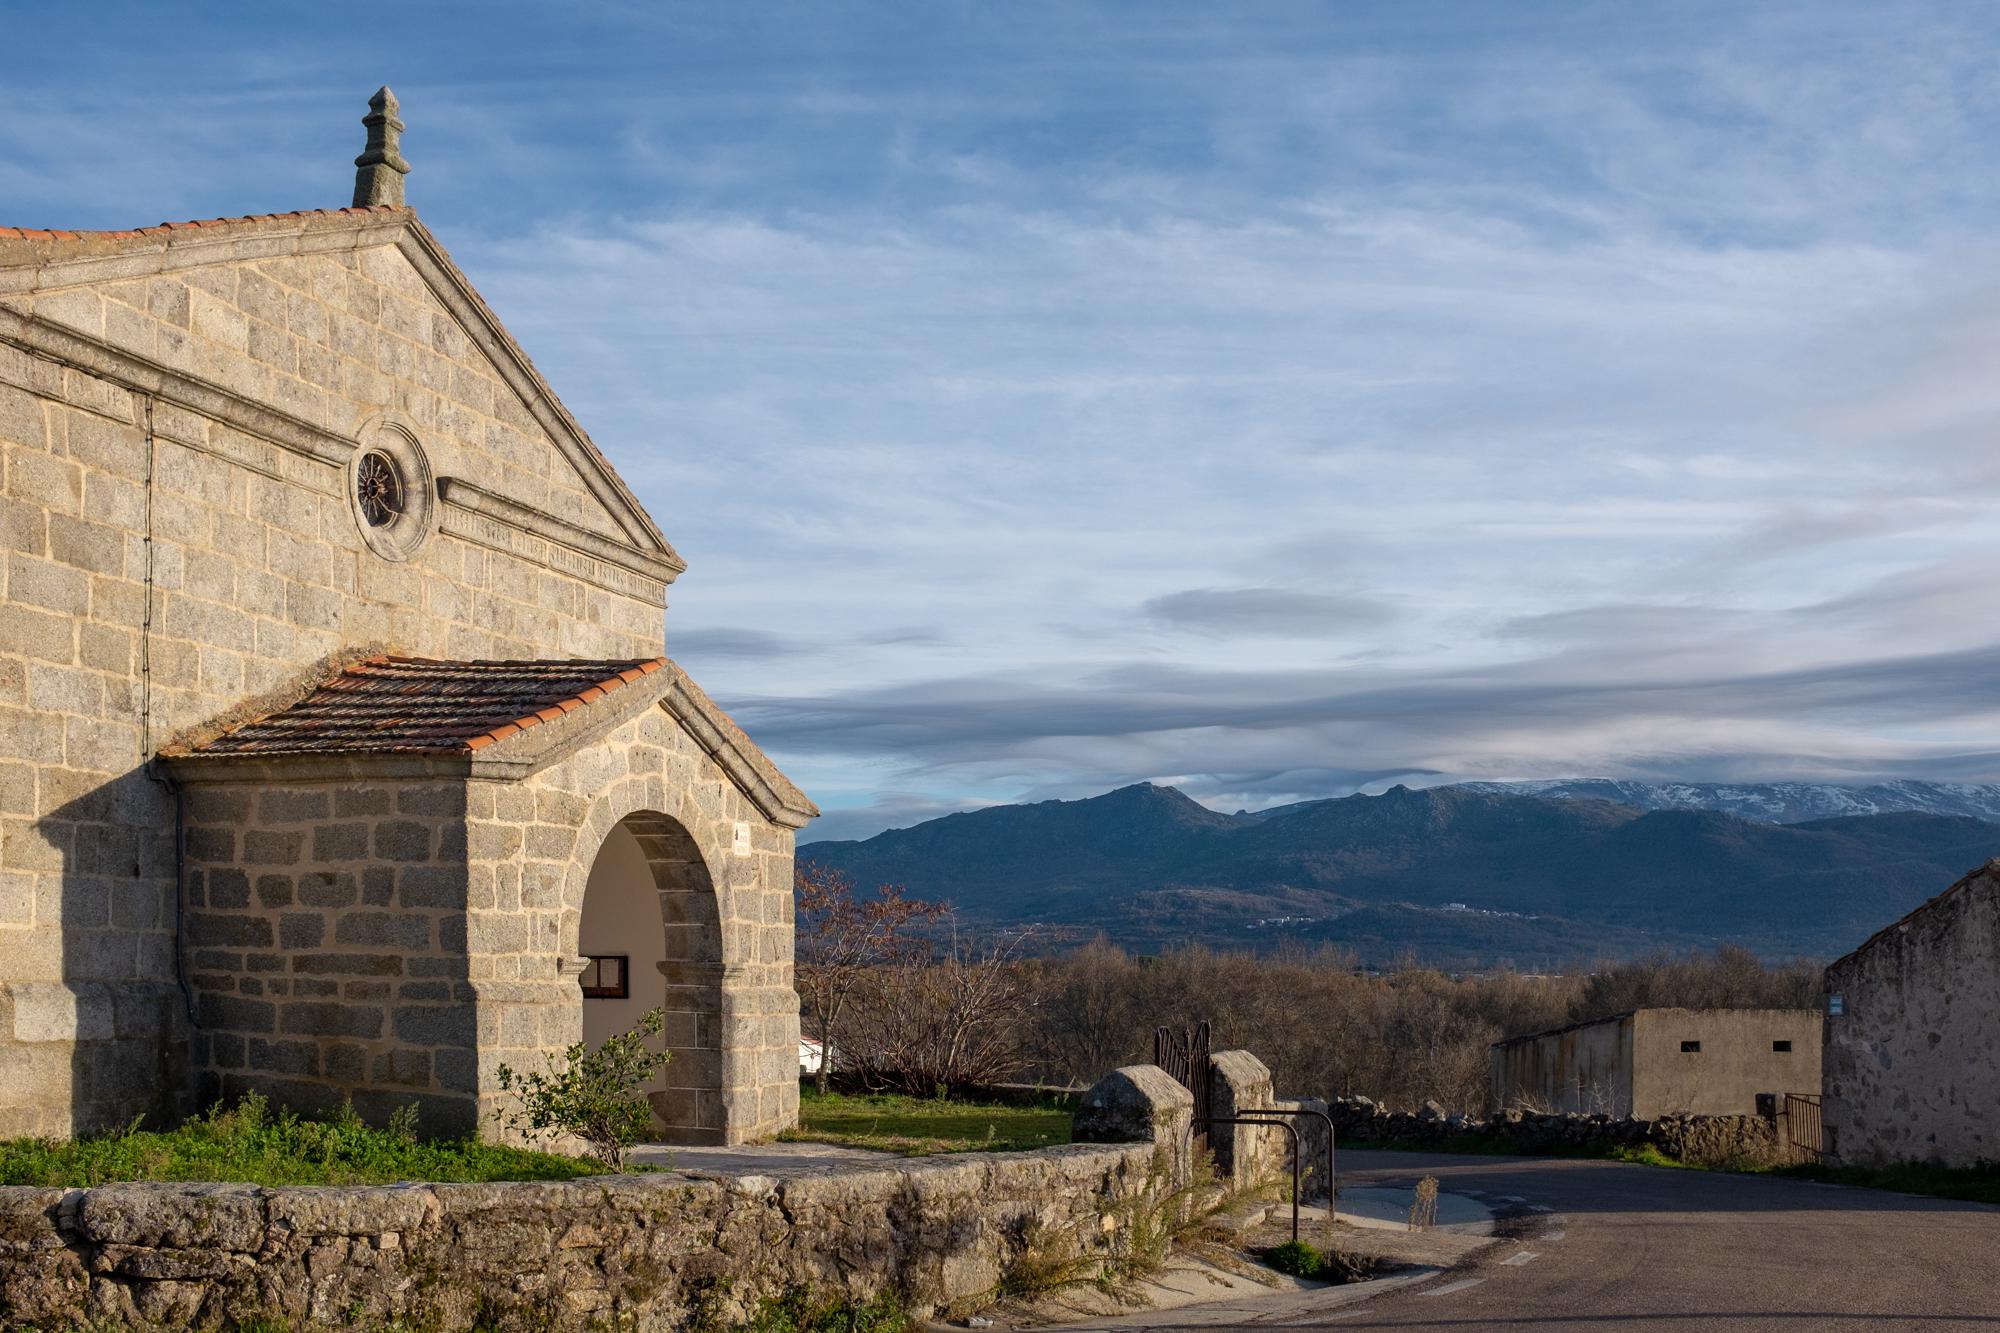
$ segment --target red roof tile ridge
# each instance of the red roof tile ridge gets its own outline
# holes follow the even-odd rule
[[[0,239],[49,240],[67,241],[100,237],[131,238],[171,233],[194,229],[252,223],[266,223],[317,218],[362,217],[411,213],[409,208],[389,205],[371,205],[333,209],[315,209],[180,221],[170,221],[135,229],[76,230],[11,227],[0,226]]]
[[[574,695],[516,719],[481,735],[469,738],[464,744],[470,750],[478,750],[547,721],[553,721],[569,712],[602,698],[613,690],[660,670],[666,665],[667,658],[659,657],[639,663],[585,689]]]

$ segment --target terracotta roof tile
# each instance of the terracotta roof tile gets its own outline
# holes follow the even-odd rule
[[[72,240],[103,236],[127,238],[244,223],[265,223],[283,220],[367,216],[373,214],[394,214],[408,211],[387,204],[355,208],[297,210],[276,214],[267,214],[161,223],[156,226],[127,230],[76,231],[72,230],[0,227],[0,238],[35,240]]]
[[[665,667],[667,659],[625,660],[452,661],[386,656],[353,663],[287,708],[232,729],[187,751],[199,755],[386,752],[466,754],[582,707]]]

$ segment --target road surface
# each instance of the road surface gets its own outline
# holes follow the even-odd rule
[[[1342,1330],[1658,1330],[1665,1333],[2000,1329],[2000,1208],[1772,1178],[1583,1161],[1355,1152],[1340,1155],[1342,1185],[1411,1187],[1423,1173],[1437,1176],[1444,1191],[1476,1195],[1511,1219],[1501,1226],[1504,1239],[1466,1266],[1415,1287],[1285,1323]]]

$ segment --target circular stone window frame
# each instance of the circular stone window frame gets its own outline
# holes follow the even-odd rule
[[[434,473],[413,425],[397,415],[381,414],[363,424],[344,472],[344,485],[350,516],[364,544],[376,555],[393,562],[404,562],[412,557],[437,528],[439,517]],[[364,460],[371,455],[385,456],[398,473],[403,495],[403,509],[385,524],[372,523],[363,507],[359,491],[360,471]]]

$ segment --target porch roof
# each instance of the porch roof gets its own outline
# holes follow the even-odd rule
[[[380,753],[469,754],[505,738],[576,711],[668,665],[665,658],[626,660],[439,660],[384,655],[352,662],[291,705],[234,727],[181,751],[193,755]]]
[[[504,780],[519,779],[650,707],[661,707],[768,819],[794,829],[818,815],[818,809],[678,665],[666,658],[619,660],[452,661],[380,654],[321,671],[288,692],[244,706],[250,718],[160,749],[183,781],[268,781],[275,774],[304,779],[401,771],[453,771]]]

